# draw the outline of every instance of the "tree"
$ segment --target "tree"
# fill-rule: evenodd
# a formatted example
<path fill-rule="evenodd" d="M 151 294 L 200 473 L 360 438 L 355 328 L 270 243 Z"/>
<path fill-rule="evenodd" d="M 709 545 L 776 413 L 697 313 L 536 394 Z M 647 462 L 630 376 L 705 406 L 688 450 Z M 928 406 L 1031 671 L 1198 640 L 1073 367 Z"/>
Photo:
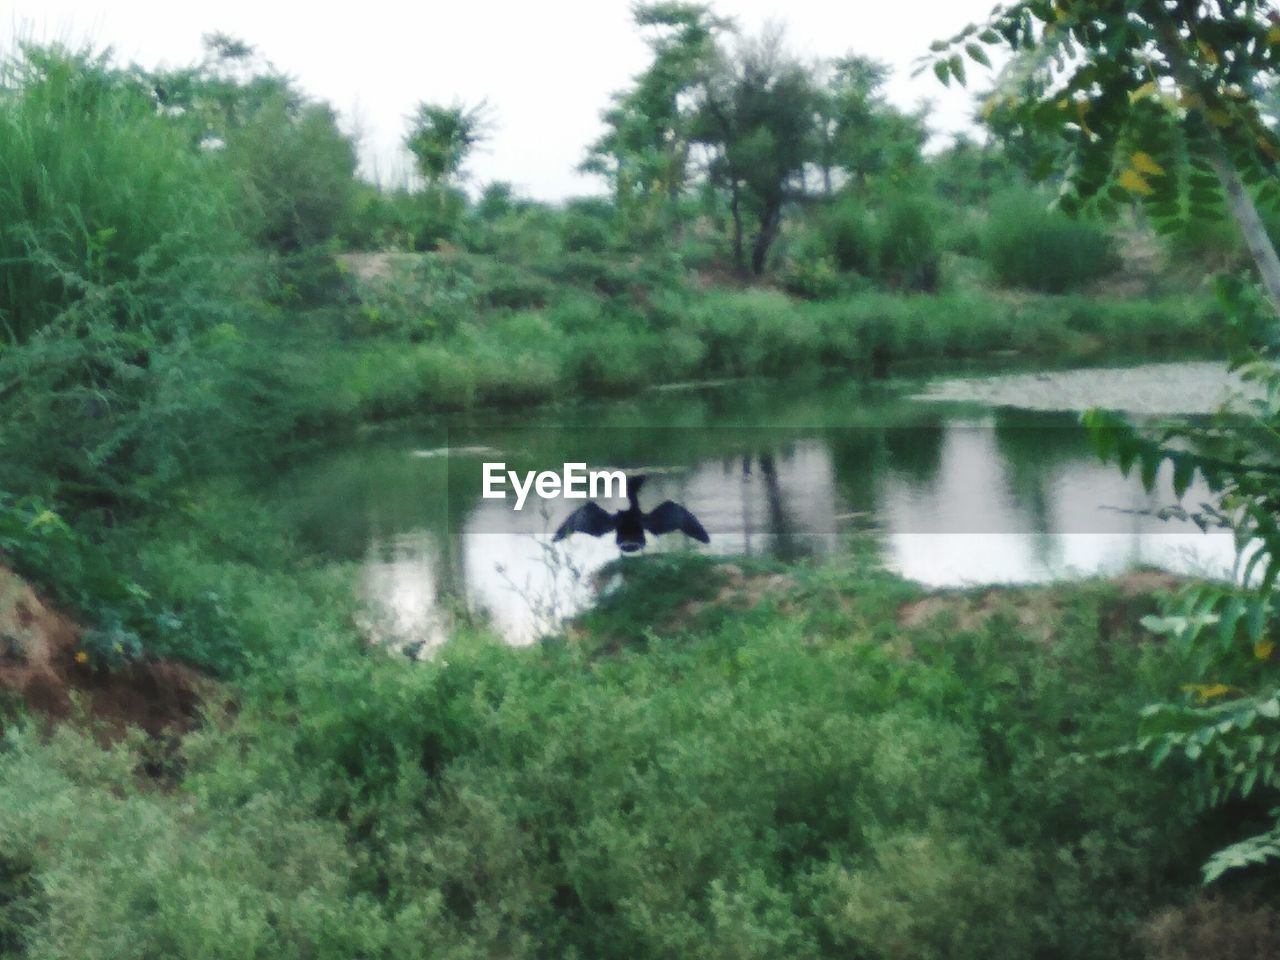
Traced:
<path fill-rule="evenodd" d="M 832 172 L 841 169 L 858 192 L 865 191 L 869 179 L 887 172 L 902 173 L 917 165 L 927 136 L 922 116 L 905 114 L 890 105 L 884 97 L 883 88 L 890 74 L 889 66 L 871 58 L 849 54 L 830 63 L 828 76 L 818 93 L 816 125 L 817 163 L 823 174 L 823 193 L 830 196 L 833 190 Z"/>
<path fill-rule="evenodd" d="M 742 42 L 733 56 L 722 54 L 700 90 L 693 137 L 709 149 L 708 179 L 727 193 L 733 225 L 733 257 L 738 270 L 744 270 L 746 220 L 754 221 L 754 237 L 751 244 L 750 271 L 756 277 L 763 273 L 770 248 L 778 236 L 786 203 L 803 197 L 805 168 L 816 158 L 815 119 L 818 115 L 819 95 L 810 70 L 782 48 L 781 35 L 775 32 L 753 41 Z"/>
<path fill-rule="evenodd" d="M 713 15 L 707 6 L 677 2 L 661 2 L 636 6 L 633 17 L 638 26 L 654 31 L 648 41 L 653 60 L 630 90 L 613 95 L 613 105 L 604 115 L 607 132 L 591 146 L 581 169 L 602 176 L 610 183 L 618 210 L 629 220 L 651 221 L 656 213 L 665 210 L 675 229 L 679 230 L 679 200 L 688 183 L 692 116 L 689 102 L 694 90 L 702 83 L 716 56 L 718 35 L 730 28 L 730 23 Z"/>
<path fill-rule="evenodd" d="M 488 105 L 483 101 L 472 107 L 457 103 L 447 106 L 425 102 L 420 103 L 410 118 L 405 144 L 414 159 L 418 172 L 433 191 L 449 184 L 459 176 L 463 166 L 474 148 L 489 136 Z"/>
<path fill-rule="evenodd" d="M 1105 211 L 1121 202 L 1139 200 L 1160 228 L 1177 229 L 1185 220 L 1221 218 L 1224 205 L 1241 231 L 1272 305 L 1280 311 L 1280 260 L 1264 228 L 1256 202 L 1280 207 L 1280 188 L 1275 181 L 1280 140 L 1259 106 L 1264 82 L 1280 63 L 1280 18 L 1259 0 L 1126 0 L 1025 0 L 999 9 L 986 27 L 970 26 L 955 37 L 934 45 L 933 69 L 942 82 L 966 82 L 966 59 L 988 66 L 986 47 L 1005 46 L 1021 61 L 1028 84 L 1005 100 L 1011 120 L 1034 132 L 1058 136 L 1071 162 L 1058 203 L 1070 213 L 1090 204 Z"/>
<path fill-rule="evenodd" d="M 243 230 L 259 244 L 281 253 L 295 253 L 335 237 L 349 216 L 355 199 L 357 156 L 354 140 L 339 128 L 337 115 L 328 104 L 311 101 L 247 43 L 222 34 L 205 36 L 206 57 L 196 67 L 152 75 L 149 80 L 159 111 L 187 128 L 193 144 L 206 153 L 220 156 L 241 187 Z"/>

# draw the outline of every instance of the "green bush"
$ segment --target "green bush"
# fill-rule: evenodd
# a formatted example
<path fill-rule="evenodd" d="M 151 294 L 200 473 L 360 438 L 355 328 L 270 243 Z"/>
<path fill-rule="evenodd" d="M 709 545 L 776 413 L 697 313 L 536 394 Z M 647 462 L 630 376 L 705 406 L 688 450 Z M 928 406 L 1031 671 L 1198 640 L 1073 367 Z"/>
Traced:
<path fill-rule="evenodd" d="M 736 376 L 760 373 L 780 375 L 792 370 L 805 359 L 816 355 L 820 347 L 820 335 L 808 312 L 797 310 L 794 303 L 781 292 L 752 290 L 740 292 L 723 292 L 706 298 L 695 306 L 690 315 L 691 326 L 705 348 L 703 363 L 707 374 Z"/>
<path fill-rule="evenodd" d="M 461 324 L 474 318 L 485 296 L 469 262 L 464 259 L 436 254 L 388 256 L 383 269 L 355 283 L 360 305 L 358 330 L 364 333 L 393 333 L 413 341 L 452 335 Z"/>
<path fill-rule="evenodd" d="M 910 291 L 933 292 L 938 288 L 939 276 L 940 246 L 935 225 L 940 216 L 936 205 L 925 199 L 899 192 L 882 200 L 878 217 L 878 275 L 896 287 Z"/>
<path fill-rule="evenodd" d="M 489 306 L 502 309 L 520 310 L 545 306 L 557 293 L 556 288 L 547 280 L 520 269 L 503 265 L 493 270 L 485 280 L 481 296 Z"/>
<path fill-rule="evenodd" d="M 561 225 L 561 236 L 563 249 L 570 252 L 584 252 L 602 253 L 610 247 L 612 240 L 612 229 L 613 209 L 610 203 L 603 201 L 580 199 L 571 202 L 566 208 Z"/>
<path fill-rule="evenodd" d="M 308 103 L 286 87 L 260 105 L 228 132 L 225 161 L 242 180 L 248 214 L 247 232 L 257 244 L 288 255 L 332 240 L 350 219 L 355 195 L 356 150 L 352 140 L 339 130 L 335 113 L 327 104 Z"/>
<path fill-rule="evenodd" d="M 857 272 L 869 277 L 878 275 L 880 256 L 880 240 L 872 214 L 864 203 L 851 197 L 846 197 L 834 204 L 823 218 L 822 227 L 826 235 L 835 263 L 840 270 Z"/>
<path fill-rule="evenodd" d="M 1042 196 L 1026 191 L 1013 191 L 993 200 L 984 238 L 983 254 L 998 281 L 1005 286 L 1021 287 L 1056 294 L 1079 288 L 1113 273 L 1121 264 L 1112 239 L 1099 225 L 1048 209 Z"/>
<path fill-rule="evenodd" d="M 176 263 L 203 257 L 229 257 L 245 248 L 235 230 L 233 181 L 216 156 L 194 149 L 184 128 L 157 113 L 148 88 L 131 75 L 114 70 L 103 56 L 26 45 L 0 62 L 0 208 L 0 335 L 12 340 L 26 341 L 67 307 L 99 291 L 164 275 Z M 159 334 L 155 322 L 98 300 L 93 311 L 111 310 L 110 323 L 145 326 Z"/>

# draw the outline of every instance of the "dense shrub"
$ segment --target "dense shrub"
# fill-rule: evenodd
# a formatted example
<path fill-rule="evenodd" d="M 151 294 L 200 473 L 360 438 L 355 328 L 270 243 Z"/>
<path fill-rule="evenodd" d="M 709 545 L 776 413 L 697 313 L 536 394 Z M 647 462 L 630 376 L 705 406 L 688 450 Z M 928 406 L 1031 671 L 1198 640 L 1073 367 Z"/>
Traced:
<path fill-rule="evenodd" d="M 327 241 L 336 236 L 350 218 L 355 192 L 356 149 L 353 141 L 339 130 L 334 112 L 327 104 L 305 102 L 286 87 L 260 105 L 227 132 L 225 161 L 242 180 L 248 212 L 247 232 L 257 244 L 289 255 Z"/>
<path fill-rule="evenodd" d="M 0 210 L 0 336 L 25 341 L 67 307 L 95 291 L 161 276 L 179 260 L 232 255 L 244 247 L 235 230 L 233 181 L 217 158 L 194 149 L 185 130 L 157 113 L 148 88 L 131 75 L 114 70 L 104 57 L 52 48 L 25 47 L 0 63 L 0 68 Z M 157 319 L 125 314 L 100 300 L 93 308 L 108 323 L 143 324 L 158 334 Z"/>
<path fill-rule="evenodd" d="M 788 292 L 798 297 L 811 300 L 825 300 L 837 295 L 843 286 L 838 268 L 826 237 L 817 229 L 811 227 L 798 229 L 786 238 L 784 259 L 779 274 L 780 285 Z"/>
<path fill-rule="evenodd" d="M 928 292 L 936 290 L 939 279 L 940 246 L 935 225 L 940 215 L 936 206 L 928 200 L 905 194 L 891 194 L 883 200 L 879 211 L 878 230 L 878 274 L 898 289 Z"/>
<path fill-rule="evenodd" d="M 1060 293 L 1082 287 L 1115 271 L 1121 265 L 1112 239 L 1099 225 L 1048 209 L 1043 198 L 1031 192 L 1015 191 L 994 199 L 985 232 L 983 254 L 999 282 L 1007 286 L 1023 287 L 1048 293 Z"/>
<path fill-rule="evenodd" d="M 840 200 L 827 212 L 823 220 L 823 228 L 827 236 L 832 255 L 838 268 L 843 271 L 854 271 L 867 276 L 875 276 L 879 270 L 880 241 L 872 215 L 864 203 L 851 197 Z"/>
<path fill-rule="evenodd" d="M 613 207 L 609 202 L 591 199 L 579 199 L 569 203 L 565 210 L 561 227 L 563 249 L 572 252 L 584 251 L 598 253 L 608 249 L 612 240 Z"/>
<path fill-rule="evenodd" d="M 905 290 L 931 292 L 937 289 L 939 274 L 940 244 L 935 224 L 940 214 L 932 202 L 906 193 L 893 192 L 873 197 L 847 195 L 838 199 L 818 217 L 819 229 L 835 267 L 844 272 L 855 272 L 887 286 Z"/>
<path fill-rule="evenodd" d="M 480 285 L 467 261 L 437 254 L 417 255 L 383 255 L 378 269 L 366 270 L 366 275 L 356 281 L 356 290 L 361 303 L 359 313 L 361 333 L 394 333 L 414 341 L 453 334 L 460 324 L 473 318 L 482 303 Z M 349 270 L 360 273 L 358 261 Z"/>
<path fill-rule="evenodd" d="M 516 310 L 544 306 L 555 297 L 557 292 L 553 284 L 543 278 L 518 268 L 501 266 L 491 271 L 485 281 L 481 295 L 484 301 L 492 307 Z"/>

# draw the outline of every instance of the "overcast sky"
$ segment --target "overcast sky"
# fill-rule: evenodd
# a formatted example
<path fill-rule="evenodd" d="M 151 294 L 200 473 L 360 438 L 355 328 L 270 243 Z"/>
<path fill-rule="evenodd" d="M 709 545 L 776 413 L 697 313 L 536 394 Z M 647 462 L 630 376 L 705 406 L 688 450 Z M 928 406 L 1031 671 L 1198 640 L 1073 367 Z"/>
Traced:
<path fill-rule="evenodd" d="M 120 59 L 150 67 L 187 65 L 200 57 L 202 35 L 219 30 L 247 41 L 312 95 L 330 102 L 360 135 L 364 169 L 386 180 L 403 173 L 405 160 L 400 144 L 406 116 L 417 101 L 489 100 L 496 125 L 492 139 L 468 167 L 473 183 L 508 180 L 526 195 L 547 200 L 600 191 L 600 181 L 575 173 L 586 145 L 598 136 L 610 93 L 621 88 L 647 64 L 647 48 L 630 18 L 630 0 L 416 0 L 367 0 L 337 4 L 234 0 L 203 4 L 156 0 L 115 0 L 109 4 L 56 0 L 9 0 L 9 21 L 0 24 L 6 42 L 17 36 L 112 47 Z M 790 46 L 802 56 L 816 58 L 854 52 L 877 57 L 895 68 L 888 95 L 908 109 L 926 98 L 933 100 L 930 127 L 943 133 L 965 128 L 971 110 L 969 93 L 942 88 L 930 72 L 911 78 L 912 65 L 933 39 L 949 36 L 988 13 L 993 0 L 843 0 L 720 0 L 713 7 L 753 34 L 769 21 L 784 25 Z"/>

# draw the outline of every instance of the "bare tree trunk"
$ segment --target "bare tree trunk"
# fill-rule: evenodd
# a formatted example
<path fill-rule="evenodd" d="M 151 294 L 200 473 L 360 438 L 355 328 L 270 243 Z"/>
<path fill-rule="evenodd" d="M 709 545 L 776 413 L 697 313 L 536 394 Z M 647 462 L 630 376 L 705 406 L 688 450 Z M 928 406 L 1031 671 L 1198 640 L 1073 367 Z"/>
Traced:
<path fill-rule="evenodd" d="M 1280 259 L 1253 202 L 1217 134 L 1211 130 L 1212 150 L 1209 158 L 1222 184 L 1228 205 L 1239 226 L 1273 306 L 1280 314 Z"/>
<path fill-rule="evenodd" d="M 1280 259 L 1253 202 L 1236 169 L 1217 130 L 1202 115 L 1211 145 L 1209 159 L 1221 184 L 1230 210 L 1239 227 L 1274 309 L 1280 314 Z M 1201 81 L 1183 53 L 1177 27 L 1171 19 L 1158 24 L 1159 47 L 1170 65 L 1175 81 L 1186 90 L 1196 93 L 1202 104 Z"/>

